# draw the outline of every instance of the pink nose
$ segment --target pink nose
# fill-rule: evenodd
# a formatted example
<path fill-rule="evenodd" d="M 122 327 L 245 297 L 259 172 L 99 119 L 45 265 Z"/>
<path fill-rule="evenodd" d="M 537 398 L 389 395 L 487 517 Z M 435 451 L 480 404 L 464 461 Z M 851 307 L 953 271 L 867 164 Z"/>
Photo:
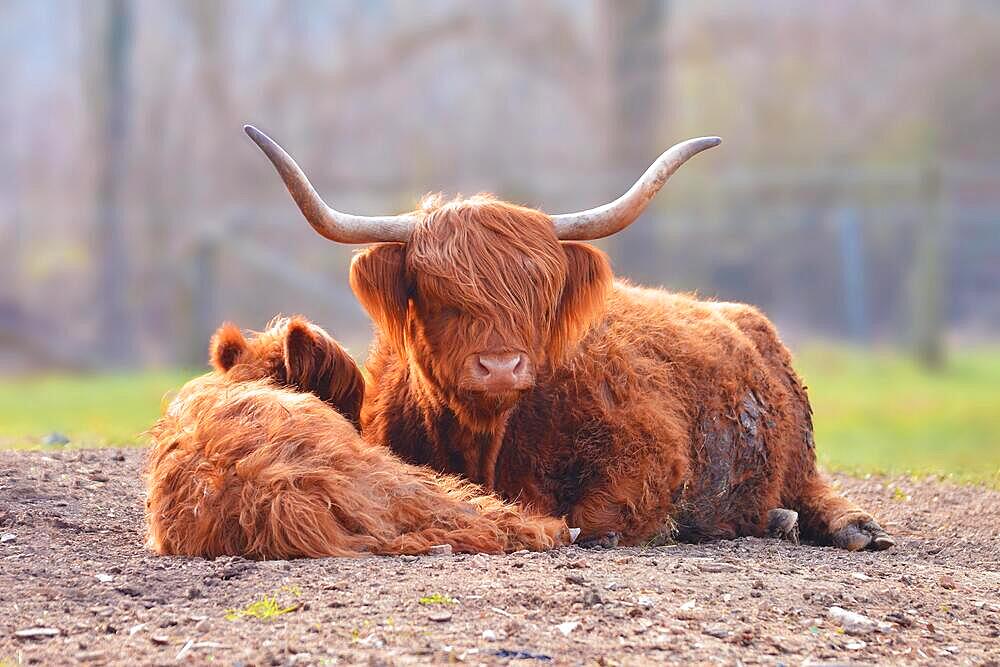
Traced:
<path fill-rule="evenodd" d="M 472 375 L 485 390 L 506 390 L 523 388 L 529 385 L 531 380 L 530 363 L 525 355 L 517 352 L 507 352 L 503 353 L 484 353 L 473 355 L 470 371 Z"/>

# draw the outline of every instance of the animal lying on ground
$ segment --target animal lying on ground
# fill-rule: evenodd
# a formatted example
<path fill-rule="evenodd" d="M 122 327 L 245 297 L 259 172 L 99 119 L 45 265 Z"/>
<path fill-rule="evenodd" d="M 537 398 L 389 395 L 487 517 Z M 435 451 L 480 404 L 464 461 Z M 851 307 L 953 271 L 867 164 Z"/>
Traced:
<path fill-rule="evenodd" d="M 364 390 L 359 370 L 343 349 L 323 331 L 300 317 L 274 321 L 268 330 L 247 340 L 232 324 L 221 327 L 213 339 L 210 354 L 215 371 L 187 382 L 151 430 L 153 444 L 146 473 L 148 492 L 146 507 L 149 546 L 157 553 L 209 557 L 236 555 L 257 559 L 426 553 L 432 545 L 448 544 L 456 551 L 497 553 L 522 549 L 542 550 L 570 542 L 570 534 L 563 520 L 534 513 L 500 499 L 463 480 L 404 463 L 385 448 L 363 442 L 348 417 L 355 414 Z"/>
<path fill-rule="evenodd" d="M 360 420 L 367 440 L 388 446 L 406 461 L 465 476 L 541 512 L 567 517 L 587 541 L 616 540 L 639 545 L 660 537 L 701 540 L 765 534 L 772 509 L 785 508 L 797 512 L 803 538 L 848 549 L 886 549 L 894 543 L 869 514 L 838 494 L 817 470 L 809 400 L 788 352 L 769 320 L 752 306 L 698 300 L 692 296 L 639 287 L 614 278 L 606 255 L 582 241 L 606 237 L 631 225 L 670 176 L 690 157 L 719 143 L 717 138 L 693 139 L 669 149 L 620 199 L 587 211 L 553 216 L 482 195 L 448 202 L 430 197 L 416 213 L 370 218 L 336 211 L 321 199 L 294 161 L 266 135 L 247 125 L 246 131 L 273 163 L 303 214 L 316 232 L 338 243 L 374 243 L 353 258 L 350 277 L 353 291 L 375 322 L 376 336 L 365 366 L 370 377 Z"/>

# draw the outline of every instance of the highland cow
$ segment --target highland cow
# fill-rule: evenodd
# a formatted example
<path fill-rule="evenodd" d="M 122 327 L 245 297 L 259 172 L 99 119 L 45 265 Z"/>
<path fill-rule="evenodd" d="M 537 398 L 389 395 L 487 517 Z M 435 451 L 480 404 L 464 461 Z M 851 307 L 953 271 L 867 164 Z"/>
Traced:
<path fill-rule="evenodd" d="M 369 379 L 361 420 L 366 439 L 389 446 L 405 460 L 462 475 L 538 511 L 567 517 L 588 542 L 645 543 L 656 538 L 698 540 L 765 534 L 772 511 L 785 506 L 797 512 L 803 537 L 849 549 L 886 549 L 894 543 L 870 515 L 835 492 L 817 469 L 810 408 L 804 386 L 792 367 L 790 355 L 767 318 L 751 306 L 712 302 L 614 280 L 606 255 L 582 242 L 611 235 L 635 221 L 668 178 L 690 157 L 719 143 L 717 138 L 692 139 L 670 149 L 619 199 L 591 210 L 555 216 L 481 196 L 447 202 L 431 197 L 416 213 L 369 218 L 337 211 L 322 201 L 294 161 L 264 134 L 249 126 L 245 130 L 271 160 L 308 222 L 324 237 L 340 243 L 375 243 L 354 257 L 349 275 L 353 290 L 376 324 L 376 336 L 366 364 Z"/>
<path fill-rule="evenodd" d="M 149 545 L 156 553 L 209 557 L 236 555 L 259 559 L 426 553 L 431 545 L 448 544 L 456 551 L 497 553 L 522 549 L 542 550 L 569 542 L 569 532 L 563 520 L 536 514 L 506 502 L 461 479 L 402 462 L 386 448 L 365 443 L 347 417 L 360 403 L 363 386 L 357 366 L 332 338 L 301 318 L 275 321 L 269 330 L 248 340 L 232 325 L 223 326 L 213 338 L 210 357 L 215 370 L 186 384 L 151 431 L 153 445 L 147 470 L 148 498 L 146 506 Z"/>

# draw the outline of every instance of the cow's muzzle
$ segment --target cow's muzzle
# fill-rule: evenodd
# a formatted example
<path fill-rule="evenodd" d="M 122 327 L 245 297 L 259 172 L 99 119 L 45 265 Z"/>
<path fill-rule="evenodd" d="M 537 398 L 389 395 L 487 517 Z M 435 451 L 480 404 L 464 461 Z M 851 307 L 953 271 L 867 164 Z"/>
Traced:
<path fill-rule="evenodd" d="M 468 391 L 487 393 L 501 393 L 526 390 L 534 384 L 534 373 L 530 359 L 525 353 L 504 351 L 475 353 L 468 356 L 464 364 L 462 387 Z"/>

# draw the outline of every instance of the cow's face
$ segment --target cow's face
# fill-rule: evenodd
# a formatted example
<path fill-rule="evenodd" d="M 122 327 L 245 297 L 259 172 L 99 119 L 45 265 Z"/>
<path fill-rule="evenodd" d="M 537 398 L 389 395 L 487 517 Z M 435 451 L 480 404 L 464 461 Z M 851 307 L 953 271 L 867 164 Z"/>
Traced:
<path fill-rule="evenodd" d="M 356 294 L 377 325 L 426 384 L 471 426 L 489 429 L 546 370 L 573 346 L 599 315 L 612 277 L 605 255 L 587 245 L 558 241 L 548 215 L 481 196 L 442 205 L 429 203 L 408 244 L 379 244 L 360 253 L 352 263 L 351 284 Z"/>

